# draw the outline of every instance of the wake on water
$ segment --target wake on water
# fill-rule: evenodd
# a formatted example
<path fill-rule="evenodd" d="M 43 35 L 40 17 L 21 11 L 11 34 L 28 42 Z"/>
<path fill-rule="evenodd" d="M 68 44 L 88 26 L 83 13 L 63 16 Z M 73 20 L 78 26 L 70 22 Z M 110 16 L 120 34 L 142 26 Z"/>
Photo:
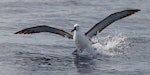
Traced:
<path fill-rule="evenodd" d="M 127 37 L 121 34 L 113 36 L 108 36 L 97 38 L 99 37 L 94 37 L 92 40 L 93 43 L 92 46 L 94 48 L 93 52 L 94 50 L 94 57 L 95 55 L 98 56 L 102 56 L 100 57 L 104 56 L 111 57 L 121 55 L 126 55 L 127 54 L 126 49 L 130 48 L 129 47 L 130 41 L 127 40 Z"/>

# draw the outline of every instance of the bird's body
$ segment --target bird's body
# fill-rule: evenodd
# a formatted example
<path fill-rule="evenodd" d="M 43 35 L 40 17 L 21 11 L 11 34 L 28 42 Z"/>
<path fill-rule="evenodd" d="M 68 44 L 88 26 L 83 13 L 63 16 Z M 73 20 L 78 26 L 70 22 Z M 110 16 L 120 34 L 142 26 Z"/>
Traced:
<path fill-rule="evenodd" d="M 74 40 L 77 48 L 77 52 L 82 52 L 83 50 L 87 50 L 92 48 L 92 46 L 91 42 L 87 36 L 84 35 L 86 34 L 83 34 L 80 27 L 76 24 L 73 26 L 76 27 L 76 30 L 74 30 L 73 40 Z"/>

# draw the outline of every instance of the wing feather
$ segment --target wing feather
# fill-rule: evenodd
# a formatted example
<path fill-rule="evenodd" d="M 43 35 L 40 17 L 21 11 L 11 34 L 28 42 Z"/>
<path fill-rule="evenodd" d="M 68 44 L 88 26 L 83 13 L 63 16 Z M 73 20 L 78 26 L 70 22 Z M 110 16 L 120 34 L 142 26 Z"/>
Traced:
<path fill-rule="evenodd" d="M 123 18 L 131 15 L 135 13 L 136 12 L 141 11 L 138 9 L 133 9 L 129 10 L 126 10 L 114 13 L 110 15 L 101 21 L 96 24 L 87 32 L 84 34 L 90 38 L 92 38 L 92 37 L 97 35 L 97 33 L 101 32 L 101 31 L 114 22 Z"/>
<path fill-rule="evenodd" d="M 45 25 L 41 26 L 38 26 L 34 27 L 26 28 L 15 33 L 16 34 L 28 34 L 37 33 L 44 32 L 48 32 L 60 35 L 64 37 L 66 37 L 70 39 L 73 39 L 73 35 L 72 35 L 67 32 L 63 30 L 52 27 L 48 26 L 43 26 Z"/>

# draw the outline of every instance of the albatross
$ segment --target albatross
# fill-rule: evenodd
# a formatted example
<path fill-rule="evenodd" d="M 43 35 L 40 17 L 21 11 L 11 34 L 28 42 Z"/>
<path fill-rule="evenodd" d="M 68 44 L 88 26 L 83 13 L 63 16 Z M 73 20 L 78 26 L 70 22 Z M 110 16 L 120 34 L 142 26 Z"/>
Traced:
<path fill-rule="evenodd" d="M 94 25 L 92 28 L 85 33 L 82 33 L 81 31 L 81 27 L 77 24 L 75 24 L 73 29 L 74 30 L 70 31 L 75 33 L 73 35 L 68 32 L 64 31 L 64 30 L 53 27 L 48 26 L 44 25 L 32 27 L 23 29 L 15 33 L 16 34 L 30 34 L 34 33 L 47 32 L 57 34 L 67 38 L 72 39 L 74 40 L 76 45 L 76 50 L 72 53 L 75 54 L 82 53 L 84 50 L 91 49 L 92 45 L 91 47 L 92 43 L 91 41 L 92 37 L 93 37 L 97 35 L 97 33 L 99 33 L 108 26 L 114 22 L 121 19 L 131 15 L 141 10 L 139 9 L 127 9 L 129 10 L 125 10 L 114 13 L 108 16 Z"/>

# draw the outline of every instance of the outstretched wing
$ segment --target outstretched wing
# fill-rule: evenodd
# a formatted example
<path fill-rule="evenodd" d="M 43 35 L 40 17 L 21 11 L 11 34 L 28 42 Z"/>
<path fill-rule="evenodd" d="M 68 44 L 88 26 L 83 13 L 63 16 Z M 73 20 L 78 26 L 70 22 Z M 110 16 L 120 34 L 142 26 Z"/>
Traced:
<path fill-rule="evenodd" d="M 118 20 L 131 15 L 135 13 L 136 12 L 141 11 L 138 9 L 132 9 L 130 10 L 126 10 L 114 13 L 110 15 L 101 21 L 99 22 L 95 25 L 87 32 L 84 34 L 87 36 L 90 38 L 91 38 L 96 35 L 98 35 L 96 34 L 100 32 L 112 23 Z"/>
<path fill-rule="evenodd" d="M 63 30 L 52 27 L 46 26 L 35 26 L 37 27 L 32 27 L 21 30 L 15 33 L 16 34 L 30 34 L 34 33 L 47 32 L 54 33 L 62 36 L 65 37 L 70 38 L 68 39 L 73 39 L 73 35 L 72 35 L 68 33 Z"/>

